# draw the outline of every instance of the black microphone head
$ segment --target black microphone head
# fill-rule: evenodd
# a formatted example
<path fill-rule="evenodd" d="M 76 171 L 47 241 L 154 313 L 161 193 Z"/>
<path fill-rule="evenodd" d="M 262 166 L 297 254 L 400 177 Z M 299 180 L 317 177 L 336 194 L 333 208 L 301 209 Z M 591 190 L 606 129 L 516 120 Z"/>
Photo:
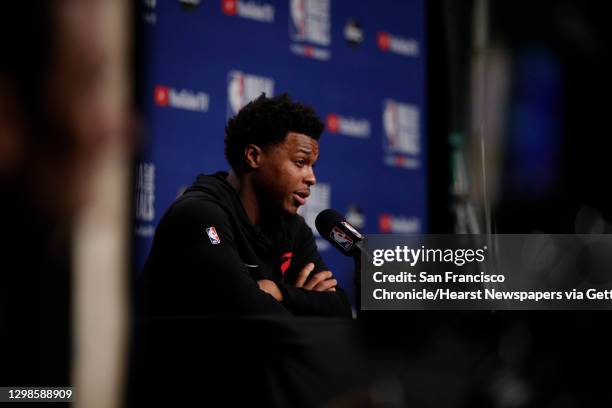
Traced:
<path fill-rule="evenodd" d="M 322 237 L 327 237 L 333 226 L 345 220 L 344 216 L 343 216 L 338 212 L 332 209 L 326 209 L 318 214 L 315 220 L 315 225 L 317 230 Z"/>
<path fill-rule="evenodd" d="M 355 244 L 363 240 L 363 235 L 352 226 L 341 214 L 334 210 L 330 209 L 326 209 L 317 216 L 315 221 L 315 225 L 320 235 L 331 243 L 345 255 L 355 255 Z"/>

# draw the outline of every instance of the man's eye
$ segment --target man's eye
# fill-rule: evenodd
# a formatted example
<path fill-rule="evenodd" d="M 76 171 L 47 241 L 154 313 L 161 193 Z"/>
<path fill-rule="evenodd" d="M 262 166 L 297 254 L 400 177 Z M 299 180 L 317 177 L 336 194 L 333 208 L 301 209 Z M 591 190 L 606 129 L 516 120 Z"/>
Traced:
<path fill-rule="evenodd" d="M 303 159 L 300 159 L 295 162 L 298 167 L 303 167 L 306 163 L 307 162 Z"/>

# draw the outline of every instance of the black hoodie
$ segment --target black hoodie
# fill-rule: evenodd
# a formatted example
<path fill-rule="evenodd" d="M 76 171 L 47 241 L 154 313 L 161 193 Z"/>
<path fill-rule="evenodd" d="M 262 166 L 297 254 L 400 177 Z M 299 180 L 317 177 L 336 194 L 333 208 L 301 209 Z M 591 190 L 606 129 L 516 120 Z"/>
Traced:
<path fill-rule="evenodd" d="M 309 262 L 316 264 L 313 273 L 328 269 L 318 252 L 312 232 L 301 216 L 285 214 L 261 227 L 251 225 L 237 191 L 226 181 L 227 173 L 220 172 L 211 176 L 199 175 L 191 187 L 173 203 L 163 216 L 156 230 L 152 249 L 143 271 L 145 312 L 149 316 L 200 316 L 226 314 L 239 315 L 284 314 L 330 316 L 351 316 L 350 306 L 343 290 L 337 286 L 335 292 L 318 292 L 294 287 L 293 284 L 300 270 Z M 258 288 L 257 281 L 261 279 L 269 279 L 275 282 L 283 294 L 283 301 L 279 302 Z"/>

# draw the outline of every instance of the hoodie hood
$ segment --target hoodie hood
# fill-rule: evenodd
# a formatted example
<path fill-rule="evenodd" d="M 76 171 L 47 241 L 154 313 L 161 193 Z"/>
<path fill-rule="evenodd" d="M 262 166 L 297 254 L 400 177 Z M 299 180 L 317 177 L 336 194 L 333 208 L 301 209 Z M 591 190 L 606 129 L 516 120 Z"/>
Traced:
<path fill-rule="evenodd" d="M 244 216 L 246 217 L 246 212 L 243 206 L 237 191 L 231 186 L 227 180 L 228 172 L 217 172 L 216 174 L 210 175 L 199 174 L 191 186 L 186 189 L 183 195 L 192 195 L 189 193 L 204 193 L 210 200 L 214 201 L 223 207 L 231 206 L 234 209 L 241 209 Z"/>
<path fill-rule="evenodd" d="M 240 219 L 240 224 L 245 225 L 251 225 L 254 232 L 259 229 L 251 224 L 237 191 L 227 182 L 228 173 L 221 171 L 211 175 L 199 174 L 191 186 L 186 189 L 181 197 L 187 197 L 195 195 L 202 196 L 206 199 L 214 202 L 222 208 L 232 219 L 236 217 Z"/>

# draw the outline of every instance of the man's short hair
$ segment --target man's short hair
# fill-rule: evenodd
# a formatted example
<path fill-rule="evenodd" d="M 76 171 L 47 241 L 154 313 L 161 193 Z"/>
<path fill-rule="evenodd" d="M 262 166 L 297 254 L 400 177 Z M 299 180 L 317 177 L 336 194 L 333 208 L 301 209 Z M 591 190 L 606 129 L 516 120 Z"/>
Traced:
<path fill-rule="evenodd" d="M 282 143 L 288 133 L 292 132 L 304 134 L 316 140 L 320 138 L 324 126 L 312 108 L 291 100 L 290 96 L 285 93 L 279 96 L 269 98 L 263 94 L 243 107 L 238 114 L 229 120 L 226 127 L 225 146 L 225 156 L 234 171 L 241 174 L 247 170 L 244 155 L 244 150 L 248 144 L 254 144 L 262 148 L 271 145 Z"/>

